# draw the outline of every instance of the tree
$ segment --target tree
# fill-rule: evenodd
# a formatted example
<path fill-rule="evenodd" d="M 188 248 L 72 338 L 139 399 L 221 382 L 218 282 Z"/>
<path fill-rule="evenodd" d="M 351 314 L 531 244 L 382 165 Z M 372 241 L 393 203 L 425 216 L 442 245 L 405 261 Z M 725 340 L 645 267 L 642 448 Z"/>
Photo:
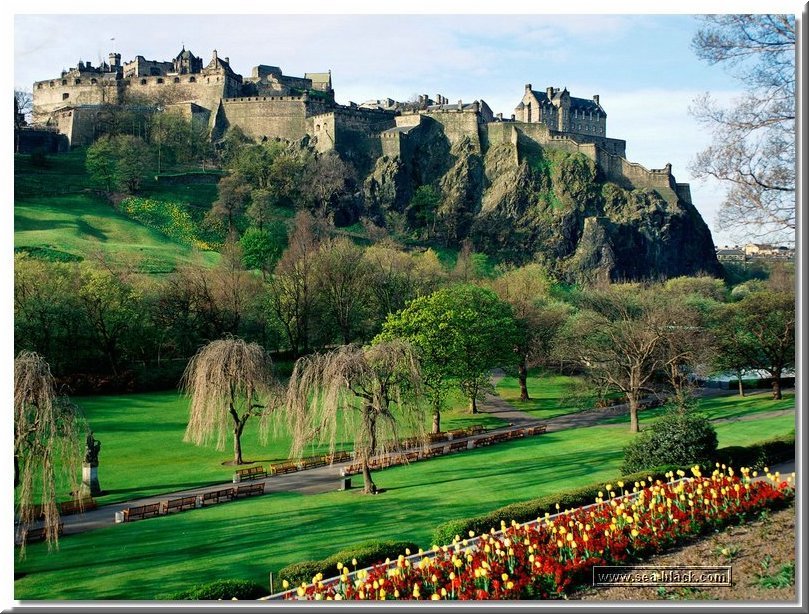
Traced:
<path fill-rule="evenodd" d="M 295 217 L 290 234 L 288 247 L 277 264 L 269 282 L 270 290 L 269 297 L 270 306 L 284 329 L 290 348 L 297 357 L 310 351 L 310 345 L 316 296 L 316 282 L 315 261 L 318 243 L 314 228 L 315 221 L 309 212 L 299 212 Z"/>
<path fill-rule="evenodd" d="M 549 300 L 548 294 L 550 283 L 546 271 L 538 264 L 532 264 L 508 271 L 494 281 L 493 289 L 501 299 L 510 304 L 521 333 L 515 346 L 517 356 L 518 376 L 520 387 L 520 401 L 526 401 L 530 399 L 527 387 L 527 375 L 529 367 L 534 365 L 544 358 L 548 358 L 552 349 L 552 340 L 568 316 L 570 308 L 565 304 Z"/>
<path fill-rule="evenodd" d="M 355 456 L 362 464 L 365 493 L 377 493 L 369 468 L 369 460 L 377 454 L 387 454 L 398 450 L 398 433 L 406 431 L 424 439 L 424 418 L 419 402 L 421 377 L 418 358 L 409 344 L 398 341 L 384 341 L 368 347 L 345 345 L 325 354 L 315 354 L 300 358 L 296 363 L 288 386 L 286 412 L 293 439 L 290 457 L 299 457 L 306 443 L 315 439 L 329 443 L 331 453 L 335 450 L 337 430 L 342 426 L 342 432 L 353 433 Z"/>
<path fill-rule="evenodd" d="M 110 138 L 105 136 L 95 141 L 87 150 L 85 165 L 88 172 L 92 180 L 103 185 L 107 192 L 112 192 L 116 181 L 117 155 L 114 143 Z"/>
<path fill-rule="evenodd" d="M 416 189 L 408 207 L 408 213 L 414 223 L 425 228 L 426 239 L 428 239 L 435 234 L 438 208 L 440 204 L 441 197 L 439 192 L 433 185 L 422 185 Z"/>
<path fill-rule="evenodd" d="M 285 228 L 282 224 L 276 224 L 263 229 L 252 227 L 248 228 L 239 240 L 239 244 L 243 253 L 243 264 L 248 269 L 260 269 L 265 280 L 268 274 L 279 257 L 286 241 Z"/>
<path fill-rule="evenodd" d="M 82 456 L 81 437 L 82 423 L 77 408 L 56 394 L 54 379 L 49 366 L 43 357 L 33 352 L 21 351 L 14 360 L 14 485 L 17 490 L 18 536 L 23 545 L 20 555 L 24 556 L 24 547 L 28 531 L 38 518 L 40 508 L 44 517 L 45 537 L 49 545 L 58 544 L 59 509 L 57 505 L 57 480 L 60 472 L 73 493 L 79 493 Z M 36 493 L 42 498 L 39 508 L 33 504 Z"/>
<path fill-rule="evenodd" d="M 350 240 L 344 237 L 322 241 L 317 253 L 315 266 L 325 310 L 338 326 L 343 344 L 349 344 L 354 340 L 364 319 L 370 297 L 370 271 L 368 263 L 363 257 L 363 251 Z"/>
<path fill-rule="evenodd" d="M 15 128 L 25 125 L 30 123 L 31 116 L 33 109 L 33 97 L 32 93 L 24 90 L 16 90 L 15 88 L 14 95 L 15 113 L 14 122 Z"/>
<path fill-rule="evenodd" d="M 714 369 L 721 373 L 732 371 L 737 376 L 739 396 L 744 396 L 743 377 L 744 372 L 751 367 L 750 358 L 754 353 L 755 339 L 741 320 L 737 304 L 719 304 L 711 315 L 710 327 L 712 334 L 712 345 L 711 364 Z"/>
<path fill-rule="evenodd" d="M 354 177 L 354 170 L 349 164 L 345 162 L 334 151 L 312 158 L 306 168 L 306 181 L 304 185 L 304 192 L 312 204 L 314 209 L 326 210 L 333 198 L 345 193 L 348 181 Z"/>
<path fill-rule="evenodd" d="M 251 189 L 250 198 L 250 204 L 247 208 L 246 215 L 252 224 L 260 230 L 264 230 L 264 226 L 272 219 L 272 212 L 273 208 L 272 203 L 272 193 L 268 189 Z"/>
<path fill-rule="evenodd" d="M 693 38 L 692 45 L 698 57 L 712 64 L 722 65 L 744 84 L 746 92 L 732 107 L 722 108 L 708 95 L 696 100 L 691 111 L 698 121 L 713 132 L 713 144 L 697 156 L 690 169 L 698 177 L 712 176 L 729 187 L 721 210 L 723 227 L 738 228 L 749 232 L 751 226 L 756 227 L 764 234 L 795 232 L 795 47 L 796 33 L 794 16 L 765 14 L 749 15 L 704 15 L 704 25 Z"/>
<path fill-rule="evenodd" d="M 795 367 L 795 298 L 792 292 L 768 291 L 751 293 L 733 306 L 737 312 L 740 330 L 747 331 L 747 340 L 752 341 L 752 345 L 744 344 L 738 349 L 747 352 L 748 363 L 751 367 L 767 371 L 772 379 L 773 399 L 782 399 L 780 380 L 784 370 Z"/>
<path fill-rule="evenodd" d="M 140 138 L 128 135 L 118 135 L 114 136 L 104 136 L 95 141 L 88 149 L 85 163 L 88 172 L 93 180 L 103 185 L 108 193 L 117 188 L 123 188 L 134 194 L 139 188 L 141 182 L 149 167 L 151 153 L 145 142 Z"/>
<path fill-rule="evenodd" d="M 223 451 L 229 424 L 232 429 L 234 448 L 234 465 L 244 464 L 241 445 L 241 438 L 245 425 L 251 416 L 260 416 L 261 437 L 266 439 L 269 414 L 276 408 L 279 396 L 275 388 L 271 359 L 261 346 L 235 338 L 214 340 L 200 349 L 190 361 L 183 375 L 181 386 L 185 394 L 190 397 L 189 420 L 183 440 L 199 445 L 205 445 L 215 440 L 217 449 Z"/>
<path fill-rule="evenodd" d="M 440 432 L 440 415 L 451 378 L 457 378 L 460 388 L 469 399 L 472 412 L 477 413 L 477 402 L 493 367 L 513 361 L 518 332 L 510 306 L 497 298 L 493 292 L 471 285 L 456 285 L 413 300 L 405 309 L 388 317 L 378 339 L 403 339 L 414 345 L 419 352 L 425 387 L 430 398 L 433 414 L 433 432 Z"/>
<path fill-rule="evenodd" d="M 657 287 L 645 288 L 638 284 L 621 284 L 583 293 L 581 299 L 582 310 L 570 319 L 560 334 L 555 350 L 562 359 L 570 359 L 587 369 L 592 378 L 618 388 L 625 396 L 629 407 L 631 432 L 639 432 L 638 414 L 642 392 L 652 392 L 651 380 L 666 363 L 664 345 L 669 334 L 687 334 L 681 329 L 671 328 L 674 322 L 669 312 L 667 302 L 661 300 Z"/>
<path fill-rule="evenodd" d="M 232 173 L 219 180 L 217 187 L 218 197 L 211 209 L 206 216 L 226 223 L 228 234 L 233 234 L 236 221 L 244 214 L 250 194 L 250 188 L 241 174 L 237 173 Z"/>

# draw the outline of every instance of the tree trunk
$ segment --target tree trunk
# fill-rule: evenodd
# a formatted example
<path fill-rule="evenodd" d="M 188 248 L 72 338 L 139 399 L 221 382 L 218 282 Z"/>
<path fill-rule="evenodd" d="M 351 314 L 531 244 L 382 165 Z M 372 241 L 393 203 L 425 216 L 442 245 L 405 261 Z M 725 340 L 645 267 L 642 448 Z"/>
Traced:
<path fill-rule="evenodd" d="M 240 439 L 246 420 L 244 421 L 239 421 L 234 428 L 234 461 L 236 465 L 240 465 L 244 464 L 242 457 L 242 452 Z"/>
<path fill-rule="evenodd" d="M 782 399 L 782 393 L 780 381 L 780 372 L 772 377 L 772 388 L 773 400 L 778 400 Z"/>
<path fill-rule="evenodd" d="M 741 370 L 737 370 L 738 380 L 738 386 L 739 396 L 743 397 L 745 396 L 744 391 L 744 389 L 742 379 L 742 372 Z"/>
<path fill-rule="evenodd" d="M 636 395 L 632 394 L 627 396 L 628 401 L 630 416 L 630 432 L 635 433 L 639 432 L 639 427 L 638 414 L 639 404 Z"/>
<path fill-rule="evenodd" d="M 479 413 L 477 407 L 477 405 L 476 400 L 477 402 L 476 394 L 472 394 L 470 401 L 471 413 L 475 414 Z"/>
<path fill-rule="evenodd" d="M 434 410 L 433 415 L 432 433 L 440 433 L 440 410 Z"/>
<path fill-rule="evenodd" d="M 363 461 L 363 465 L 362 469 L 364 484 L 364 488 L 363 492 L 366 494 L 374 494 L 378 491 L 372 479 L 370 471 L 368 464 L 368 460 L 366 457 Z"/>
<path fill-rule="evenodd" d="M 530 399 L 527 387 L 527 363 L 526 356 L 522 354 L 518 369 L 518 376 L 520 388 L 520 401 L 528 401 Z"/>
<path fill-rule="evenodd" d="M 370 459 L 376 454 L 376 417 L 373 412 L 373 408 L 366 407 L 366 416 L 368 432 L 368 446 L 363 455 L 363 466 L 364 494 L 376 494 L 377 490 L 371 476 L 369 465 Z"/>

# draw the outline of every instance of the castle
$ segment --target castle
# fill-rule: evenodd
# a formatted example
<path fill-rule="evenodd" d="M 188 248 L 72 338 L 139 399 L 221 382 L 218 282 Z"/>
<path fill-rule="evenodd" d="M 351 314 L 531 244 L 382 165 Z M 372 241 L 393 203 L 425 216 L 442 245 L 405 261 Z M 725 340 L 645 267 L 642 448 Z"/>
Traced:
<path fill-rule="evenodd" d="M 148 60 L 139 55 L 123 64 L 119 53 L 109 53 L 109 61 L 96 66 L 81 61 L 58 77 L 33 83 L 33 120 L 35 125 L 46 126 L 66 136 L 70 146 L 88 145 L 96 138 L 97 116 L 108 105 L 158 103 L 159 108 L 179 112 L 206 125 L 213 140 L 221 138 L 229 127 L 237 126 L 252 139 L 276 138 L 291 141 L 306 139 L 320 152 L 335 150 L 350 157 L 359 150 L 366 159 L 382 156 L 412 157 L 422 136 L 437 126 L 452 145 L 466 137 L 479 152 L 499 143 L 530 142 L 541 146 L 582 153 L 594 160 L 606 178 L 626 187 L 656 188 L 667 200 L 681 198 L 690 202 L 689 185 L 675 183 L 669 164 L 664 169 L 650 170 L 625 160 L 626 141 L 606 136 L 606 116 L 598 95 L 585 99 L 572 97 L 567 90 L 550 87 L 537 92 L 527 83 L 522 98 L 509 119 L 494 113 L 484 101 L 452 103 L 440 94 L 433 99 L 425 95 L 406 103 L 385 99 L 342 105 L 335 102 L 330 72 L 307 73 L 302 77 L 285 76 L 278 66 L 256 65 L 248 78 L 234 72 L 227 57 L 220 57 L 215 49 L 208 64 L 184 47 L 172 61 Z"/>

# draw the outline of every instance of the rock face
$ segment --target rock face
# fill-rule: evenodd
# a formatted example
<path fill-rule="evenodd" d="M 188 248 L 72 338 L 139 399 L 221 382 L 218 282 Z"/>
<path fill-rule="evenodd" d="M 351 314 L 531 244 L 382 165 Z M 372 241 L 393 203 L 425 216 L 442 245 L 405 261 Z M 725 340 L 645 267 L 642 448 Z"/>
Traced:
<path fill-rule="evenodd" d="M 651 171 L 599 151 L 593 145 L 589 149 L 541 144 L 514 131 L 511 138 L 491 144 L 484 134 L 449 133 L 440 122 L 430 121 L 411 130 L 395 155 L 380 157 L 364 184 L 365 203 L 383 219 L 390 211 L 407 214 L 410 199 L 419 186 L 432 185 L 442 196 L 437 211 L 439 235 L 448 246 L 470 238 L 475 249 L 518 264 L 537 259 L 570 282 L 598 279 L 626 280 L 721 272 L 709 229 L 692 203 L 688 186 L 676 183 L 669 168 Z"/>

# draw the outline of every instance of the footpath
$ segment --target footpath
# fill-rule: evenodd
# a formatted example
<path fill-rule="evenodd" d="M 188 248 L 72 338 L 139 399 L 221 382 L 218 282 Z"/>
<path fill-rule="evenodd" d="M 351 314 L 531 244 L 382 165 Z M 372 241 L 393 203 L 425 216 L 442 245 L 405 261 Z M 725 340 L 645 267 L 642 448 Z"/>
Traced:
<path fill-rule="evenodd" d="M 546 425 L 546 432 L 550 432 L 595 425 L 610 418 L 628 413 L 628 407 L 624 404 L 603 408 L 594 408 L 541 420 L 526 412 L 520 411 L 498 396 L 490 395 L 480 404 L 480 412 L 494 416 L 508 422 L 506 426 L 459 439 L 453 441 L 474 441 L 494 434 L 515 431 L 539 424 Z M 145 497 L 102 506 L 79 514 L 66 515 L 62 517 L 65 536 L 113 525 L 124 509 L 155 504 L 172 499 L 195 496 L 238 486 L 228 482 Z M 351 465 L 352 460 L 329 465 L 246 481 L 239 484 L 263 485 L 265 494 L 284 492 L 296 492 L 304 494 L 314 494 L 338 490 L 343 484 L 341 471 Z M 792 473 L 795 461 L 777 467 L 783 474 Z M 734 394 L 725 390 L 703 389 L 705 395 Z M 503 372 L 494 372 L 492 378 L 495 385 L 503 378 Z M 785 414 L 795 410 L 783 410 L 778 412 L 767 412 L 766 416 Z M 427 445 L 431 448 L 444 448 L 446 441 Z M 765 414 L 755 414 L 749 419 L 765 417 Z M 749 417 L 735 418 L 742 420 Z"/>

